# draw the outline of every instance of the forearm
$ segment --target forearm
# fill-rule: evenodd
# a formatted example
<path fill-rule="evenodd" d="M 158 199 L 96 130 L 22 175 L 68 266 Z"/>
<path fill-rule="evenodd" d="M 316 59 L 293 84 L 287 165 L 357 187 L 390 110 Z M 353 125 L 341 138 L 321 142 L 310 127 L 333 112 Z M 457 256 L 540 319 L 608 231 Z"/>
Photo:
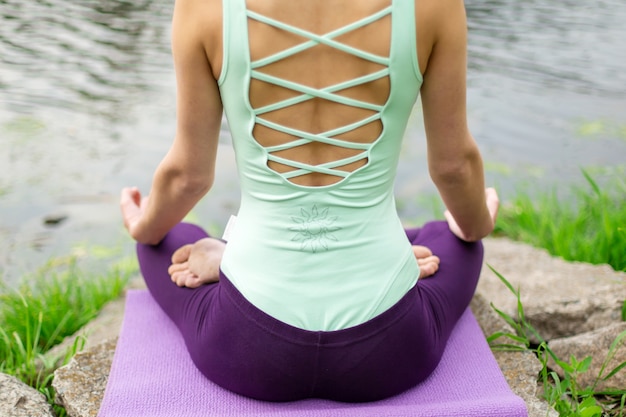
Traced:
<path fill-rule="evenodd" d="M 431 176 L 440 193 L 446 207 L 450 212 L 466 238 L 470 241 L 476 241 L 488 235 L 493 229 L 494 224 L 485 200 L 485 185 L 482 160 L 479 151 L 475 146 L 471 146 L 462 157 L 458 158 L 456 164 L 441 168 L 435 164 L 431 165 Z"/>
<path fill-rule="evenodd" d="M 182 220 L 202 197 L 207 193 L 212 184 L 212 177 L 195 171 L 173 161 L 169 153 L 158 167 L 154 174 L 152 186 L 144 213 L 138 226 L 136 236 L 132 236 L 139 242 L 149 244 L 155 244 L 161 241 L 170 229 Z"/>
<path fill-rule="evenodd" d="M 422 62 L 427 61 L 420 67 L 425 68 L 421 94 L 426 134 L 428 145 L 428 158 L 430 174 L 447 208 L 446 219 L 453 233 L 463 240 L 474 241 L 481 239 L 492 231 L 498 208 L 499 202 L 494 188 L 485 190 L 483 166 L 479 150 L 468 129 L 466 103 L 467 37 L 467 22 L 463 0 L 450 0 L 452 1 L 431 2 L 430 16 L 420 27 L 431 27 L 422 38 L 421 51 L 428 56 L 421 55 Z"/>

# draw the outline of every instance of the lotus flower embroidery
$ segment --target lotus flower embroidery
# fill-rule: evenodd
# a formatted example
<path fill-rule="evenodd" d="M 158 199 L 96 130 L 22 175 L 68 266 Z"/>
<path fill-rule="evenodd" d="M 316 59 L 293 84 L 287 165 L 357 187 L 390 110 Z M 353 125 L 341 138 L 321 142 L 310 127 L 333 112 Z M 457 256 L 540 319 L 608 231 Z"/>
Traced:
<path fill-rule="evenodd" d="M 297 233 L 291 240 L 301 242 L 301 250 L 308 250 L 315 252 L 322 250 L 328 250 L 328 245 L 329 241 L 338 241 L 337 237 L 332 233 L 340 229 L 340 228 L 332 224 L 337 220 L 337 216 L 329 217 L 329 208 L 325 208 L 319 211 L 315 204 L 309 212 L 301 207 L 301 217 L 292 217 L 293 222 L 297 224 L 288 229 Z"/>

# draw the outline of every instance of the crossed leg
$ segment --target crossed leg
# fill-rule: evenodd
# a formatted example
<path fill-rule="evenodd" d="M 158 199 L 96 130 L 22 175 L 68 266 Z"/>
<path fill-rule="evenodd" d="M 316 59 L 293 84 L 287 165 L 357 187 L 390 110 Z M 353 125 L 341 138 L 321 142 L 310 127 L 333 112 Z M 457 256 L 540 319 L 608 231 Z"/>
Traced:
<path fill-rule="evenodd" d="M 226 245 L 223 241 L 213 238 L 204 238 L 192 244 L 188 244 L 183 246 L 174 252 L 171 259 L 172 263 L 168 270 L 172 281 L 180 287 L 196 288 L 204 284 L 215 282 L 219 281 L 219 269 L 223 254 Z M 438 257 L 434 255 L 430 249 L 425 246 L 417 245 L 413 245 L 412 248 L 417 262 L 420 268 L 420 279 L 434 275 L 438 269 L 440 261 Z"/>

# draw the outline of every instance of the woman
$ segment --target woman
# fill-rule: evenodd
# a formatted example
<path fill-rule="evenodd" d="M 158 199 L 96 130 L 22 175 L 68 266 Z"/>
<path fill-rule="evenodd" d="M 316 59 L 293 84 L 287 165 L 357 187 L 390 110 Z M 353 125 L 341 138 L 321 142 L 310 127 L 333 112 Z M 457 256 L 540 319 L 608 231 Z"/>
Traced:
<path fill-rule="evenodd" d="M 173 20 L 173 50 L 178 87 L 178 123 L 175 141 L 156 171 L 149 197 L 143 200 L 136 187 L 122 190 L 121 205 L 125 225 L 137 243 L 141 269 L 151 294 L 180 329 L 194 364 L 212 381 L 239 394 L 268 401 L 287 401 L 313 397 L 345 401 L 371 401 L 398 394 L 425 379 L 436 367 L 452 329 L 473 296 L 482 263 L 481 238 L 492 232 L 499 203 L 494 189 L 485 189 L 481 156 L 467 128 L 465 103 L 466 25 L 462 0 L 396 0 L 295 2 L 283 0 L 177 0 Z M 428 168 L 447 208 L 445 222 L 430 222 L 420 229 L 403 230 L 396 213 L 392 190 L 404 130 L 417 95 L 421 95 L 428 145 Z M 199 227 L 179 223 L 213 184 L 218 137 L 223 107 L 232 133 L 242 191 L 241 207 L 227 243 L 208 237 Z"/>

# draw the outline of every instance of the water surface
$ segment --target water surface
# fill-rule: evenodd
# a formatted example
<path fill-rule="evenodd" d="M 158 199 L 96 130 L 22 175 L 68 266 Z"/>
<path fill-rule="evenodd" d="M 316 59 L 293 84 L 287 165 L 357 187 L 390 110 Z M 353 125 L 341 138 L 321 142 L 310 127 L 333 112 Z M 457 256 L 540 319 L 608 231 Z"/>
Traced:
<path fill-rule="evenodd" d="M 117 204 L 120 187 L 134 184 L 147 191 L 152 171 L 171 143 L 175 124 L 175 82 L 169 45 L 172 2 L 103 0 L 82 0 L 67 3 L 56 0 L 0 0 L 0 266 L 7 281 L 14 282 L 26 271 L 31 271 L 51 256 L 63 256 L 93 245 L 131 247 L 122 230 Z M 626 45 L 626 3 L 621 0 L 591 0 L 586 2 L 539 0 L 473 0 L 467 2 L 469 33 L 468 105 L 470 126 L 483 152 L 489 182 L 498 185 L 504 198 L 525 183 L 533 190 L 558 186 L 567 191 L 570 184 L 581 184 L 580 167 L 587 167 L 601 179 L 626 173 Z M 426 170 L 423 127 L 418 104 L 410 124 L 397 183 L 398 204 L 401 216 L 408 221 L 431 215 L 430 195 L 433 191 Z M 216 186 L 193 213 L 196 220 L 217 232 L 238 205 L 237 179 L 226 124 L 222 133 Z"/>

